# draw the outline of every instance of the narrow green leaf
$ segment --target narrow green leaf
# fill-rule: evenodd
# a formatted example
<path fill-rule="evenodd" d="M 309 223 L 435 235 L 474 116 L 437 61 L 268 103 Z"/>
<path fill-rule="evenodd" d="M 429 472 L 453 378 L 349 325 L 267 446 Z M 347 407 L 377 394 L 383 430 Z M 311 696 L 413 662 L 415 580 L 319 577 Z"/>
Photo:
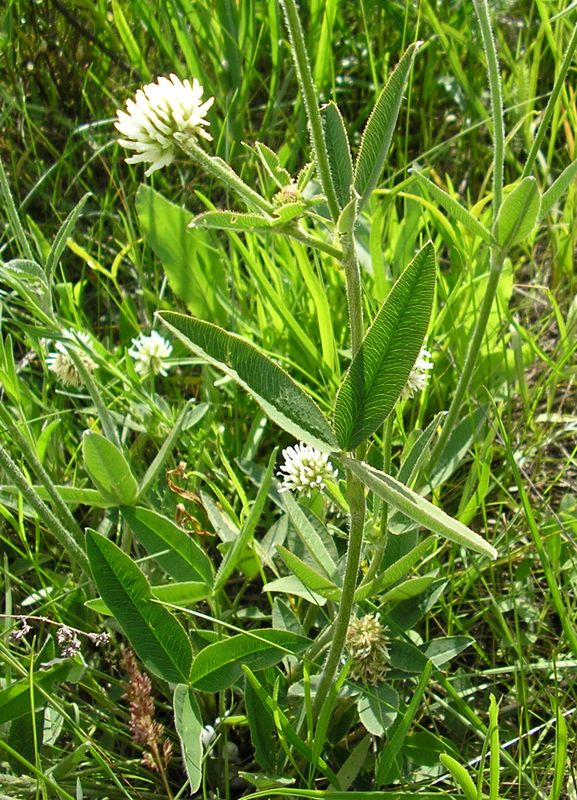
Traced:
<path fill-rule="evenodd" d="M 202 771 L 203 749 L 201 738 L 203 724 L 200 709 L 192 690 L 184 684 L 178 684 L 175 688 L 173 698 L 174 718 L 176 731 L 179 737 L 184 764 L 189 783 L 189 790 L 192 795 L 199 789 L 202 781 Z"/>
<path fill-rule="evenodd" d="M 330 453 L 339 449 L 335 435 L 328 421 L 309 395 L 293 381 L 288 374 L 254 346 L 237 335 L 229 333 L 213 324 L 177 313 L 165 311 L 157 313 L 164 325 L 196 354 L 232 378 L 250 393 L 274 422 L 297 438 L 302 440 L 324 452 Z"/>
<path fill-rule="evenodd" d="M 466 800 L 478 800 L 478 795 L 476 785 L 465 768 L 458 761 L 448 754 L 441 754 L 439 758 L 444 767 L 450 772 L 456 784 L 462 791 L 465 796 Z"/>
<path fill-rule="evenodd" d="M 526 177 L 505 198 L 500 208 L 494 227 L 494 236 L 501 249 L 506 251 L 527 237 L 533 230 L 538 219 L 541 203 L 541 199 L 536 180 L 532 177 Z"/>
<path fill-rule="evenodd" d="M 187 581 L 183 582 L 168 583 L 155 586 L 151 586 L 151 592 L 153 597 L 163 603 L 186 607 L 194 604 L 211 596 L 213 592 L 211 588 L 205 583 L 197 581 Z"/>
<path fill-rule="evenodd" d="M 369 597 L 375 596 L 403 578 L 427 553 L 436 541 L 434 537 L 428 537 L 386 569 L 382 574 L 366 585 L 361 584 L 356 590 L 355 597 L 355 602 L 361 602 Z"/>
<path fill-rule="evenodd" d="M 464 636 L 452 636 L 450 637 L 439 637 L 428 642 L 420 648 L 424 654 L 432 663 L 437 668 L 441 667 L 476 642 L 472 637 Z"/>
<path fill-rule="evenodd" d="M 145 80 L 149 80 L 151 76 L 148 68 L 146 59 L 140 48 L 136 39 L 133 34 L 131 24 L 129 24 L 124 14 L 121 4 L 116 0 L 112 0 L 112 4 L 113 20 L 121 41 L 128 55 L 133 66 L 137 69 L 139 73 Z"/>
<path fill-rule="evenodd" d="M 497 558 L 497 550 L 480 536 L 458 521 L 453 518 L 418 494 L 387 474 L 371 467 L 367 464 L 356 461 L 350 458 L 345 458 L 344 462 L 347 468 L 373 492 L 420 525 L 457 544 L 468 548 L 493 559 Z"/>
<path fill-rule="evenodd" d="M 281 495 L 284 506 L 294 526 L 299 537 L 320 568 L 328 578 L 332 579 L 337 571 L 337 565 L 325 546 L 321 537 L 314 525 L 322 525 L 308 509 L 302 508 L 288 491 Z"/>
<path fill-rule="evenodd" d="M 275 448 L 270 457 L 268 465 L 253 505 L 240 533 L 235 539 L 231 547 L 226 554 L 217 573 L 214 583 L 214 592 L 217 593 L 224 585 L 237 566 L 245 550 L 252 540 L 266 501 L 272 480 L 278 448 Z"/>
<path fill-rule="evenodd" d="M 321 607 L 326 605 L 326 599 L 305 586 L 299 578 L 294 575 L 290 575 L 267 582 L 263 587 L 263 592 L 278 592 L 292 596 L 292 595 L 301 597 L 312 603 Z"/>
<path fill-rule="evenodd" d="M 411 700 L 404 713 L 399 719 L 399 723 L 395 728 L 387 747 L 383 748 L 377 761 L 376 782 L 379 787 L 389 783 L 390 777 L 395 772 L 396 761 L 418 709 L 427 686 L 432 669 L 432 665 L 428 662 L 423 669 Z M 385 791 L 381 795 L 386 796 Z"/>
<path fill-rule="evenodd" d="M 230 688 L 242 675 L 242 666 L 247 665 L 254 671 L 272 666 L 288 655 L 294 655 L 304 651 L 311 644 L 309 639 L 289 632 L 270 629 L 260 629 L 251 634 L 243 633 L 232 637 L 226 640 L 209 645 L 199 652 L 194 660 L 190 674 L 190 684 L 201 691 L 214 692 Z"/>
<path fill-rule="evenodd" d="M 369 749 L 372 743 L 372 736 L 364 736 L 356 745 L 346 759 L 342 766 L 341 766 L 337 775 L 341 789 L 345 792 L 352 785 L 360 772 L 365 766 Z"/>
<path fill-rule="evenodd" d="M 46 278 L 50 281 L 59 262 L 61 256 L 66 246 L 66 242 L 71 235 L 76 223 L 80 216 L 89 197 L 92 197 L 91 193 L 86 193 L 79 201 L 69 214 L 57 234 L 46 260 L 45 266 Z"/>
<path fill-rule="evenodd" d="M 392 409 L 406 383 L 421 348 L 428 327 L 434 296 L 435 274 L 435 258 L 432 244 L 428 243 L 416 256 L 396 282 L 368 331 L 340 386 L 335 403 L 334 422 L 338 440 L 344 450 L 352 450 L 379 428 Z"/>
<path fill-rule="evenodd" d="M 477 236 L 490 245 L 494 243 L 493 237 L 488 229 L 481 223 L 465 208 L 461 204 L 419 171 L 415 170 L 413 173 L 418 181 L 426 190 L 433 200 L 445 208 L 449 213 L 449 215 L 465 226 L 472 234 Z"/>
<path fill-rule="evenodd" d="M 194 536 L 187 533 L 167 517 L 155 511 L 141 507 L 122 507 L 121 513 L 138 540 L 172 578 L 176 581 L 198 580 L 209 586 L 213 586 L 213 570 L 211 560 L 195 540 Z"/>
<path fill-rule="evenodd" d="M 351 189 L 353 178 L 353 165 L 347 131 L 340 111 L 335 102 L 331 101 L 320 108 L 321 118 L 323 123 L 330 168 L 338 201 L 341 209 L 345 207 L 351 198 Z"/>
<path fill-rule="evenodd" d="M 87 551 L 95 583 L 104 601 L 130 641 L 132 647 L 147 669 L 164 680 L 174 683 L 185 682 L 188 678 L 192 657 L 192 648 L 186 632 L 174 615 L 161 605 L 153 600 L 150 585 L 136 564 L 111 541 L 89 528 L 87 532 Z"/>
<path fill-rule="evenodd" d="M 341 589 L 332 581 L 322 575 L 288 550 L 280 544 L 276 546 L 277 551 L 287 566 L 302 583 L 306 587 L 312 591 L 330 600 L 338 601 L 341 594 Z"/>
<path fill-rule="evenodd" d="M 99 492 L 104 498 L 112 500 L 118 505 L 130 505 L 135 501 L 138 491 L 138 485 L 121 450 L 108 439 L 96 432 L 85 432 L 82 442 L 83 455 L 85 468 Z"/>
<path fill-rule="evenodd" d="M 34 710 L 46 705 L 47 701 L 43 692 L 50 692 L 56 683 L 66 682 L 77 682 L 82 676 L 84 670 L 77 663 L 70 661 L 56 663 L 50 667 L 40 670 L 35 670 L 33 684 L 34 691 L 32 697 L 31 692 L 32 685 L 29 677 L 16 681 L 0 690 L 0 724 L 22 717 L 30 713 L 32 699 L 34 702 Z"/>
<path fill-rule="evenodd" d="M 265 703 L 264 704 L 245 674 L 244 701 L 251 739 L 254 749 L 255 758 L 260 767 L 264 769 L 269 775 L 274 775 L 277 768 L 277 756 L 279 749 L 275 734 L 276 730 L 274 718 L 272 713 Z"/>
<path fill-rule="evenodd" d="M 577 175 L 577 159 L 565 168 L 543 195 L 542 198 L 540 213 L 540 218 L 544 218 L 549 213 L 553 207 L 568 188 Z"/>
<path fill-rule="evenodd" d="M 254 150 L 259 158 L 263 166 L 268 174 L 280 189 L 281 189 L 291 184 L 291 175 L 281 164 L 278 155 L 270 148 L 267 145 L 257 141 L 254 146 Z"/>
<path fill-rule="evenodd" d="M 201 403 L 197 405 L 193 405 L 192 399 L 186 403 L 154 459 L 148 468 L 139 486 L 138 493 L 139 497 L 143 496 L 154 482 L 159 473 L 163 468 L 179 438 L 180 434 L 183 429 L 187 430 L 198 423 L 207 411 L 209 407 L 207 403 Z"/>
<path fill-rule="evenodd" d="M 404 90 L 418 45 L 413 43 L 407 49 L 379 96 L 364 129 L 354 171 L 354 187 L 360 198 L 360 208 L 364 204 L 375 187 L 381 175 L 397 121 Z"/>
<path fill-rule="evenodd" d="M 418 596 L 428 589 L 430 585 L 435 581 L 435 576 L 420 576 L 409 579 L 392 588 L 380 598 L 381 603 L 391 605 L 408 600 Z"/>

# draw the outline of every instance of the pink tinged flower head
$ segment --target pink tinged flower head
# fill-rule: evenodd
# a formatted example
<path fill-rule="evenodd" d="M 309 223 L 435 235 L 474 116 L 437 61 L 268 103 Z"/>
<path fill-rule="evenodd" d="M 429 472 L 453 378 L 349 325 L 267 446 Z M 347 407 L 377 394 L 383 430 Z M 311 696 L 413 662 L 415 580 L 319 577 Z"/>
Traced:
<path fill-rule="evenodd" d="M 433 368 L 433 362 L 429 360 L 432 354 L 424 348 L 422 348 L 410 373 L 405 386 L 402 391 L 400 396 L 403 401 L 414 396 L 414 394 L 424 389 L 430 377 L 429 373 Z"/>
<path fill-rule="evenodd" d="M 120 145 L 136 152 L 126 159 L 127 163 L 150 162 L 149 166 L 145 172 L 146 176 L 172 162 L 179 147 L 184 148 L 189 141 L 195 142 L 200 138 L 210 141 L 212 137 L 205 128 L 210 124 L 205 115 L 214 102 L 214 96 L 202 102 L 203 88 L 196 78 L 182 81 L 173 73 L 168 78 L 162 77 L 138 90 L 134 98 L 127 101 L 125 110 L 118 110 L 115 125 L 121 136 L 118 140 Z"/>
<path fill-rule="evenodd" d="M 301 442 L 294 446 L 290 446 L 282 450 L 284 461 L 277 474 L 282 480 L 280 492 L 292 491 L 309 495 L 315 489 L 324 490 L 327 481 L 335 481 L 338 477 L 338 471 L 333 467 L 326 454 L 322 453 L 316 449 Z"/>

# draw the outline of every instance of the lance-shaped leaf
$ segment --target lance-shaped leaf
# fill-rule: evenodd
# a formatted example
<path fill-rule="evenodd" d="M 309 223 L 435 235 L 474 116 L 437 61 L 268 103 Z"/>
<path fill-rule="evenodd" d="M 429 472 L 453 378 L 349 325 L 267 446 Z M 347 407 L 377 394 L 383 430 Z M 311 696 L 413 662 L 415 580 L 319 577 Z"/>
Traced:
<path fill-rule="evenodd" d="M 345 207 L 351 198 L 351 187 L 353 179 L 353 166 L 348 137 L 344 122 L 340 111 L 335 103 L 331 101 L 319 109 L 324 127 L 325 138 L 329 160 L 329 164 L 337 196 L 341 209 Z"/>
<path fill-rule="evenodd" d="M 364 204 L 372 191 L 376 186 L 382 172 L 398 116 L 403 93 L 418 45 L 414 44 L 408 48 L 380 94 L 365 126 L 355 166 L 354 186 L 360 197 L 360 207 Z"/>
<path fill-rule="evenodd" d="M 96 585 L 103 599 L 130 641 L 132 647 L 148 670 L 166 681 L 175 683 L 187 681 L 192 659 L 192 648 L 186 632 L 174 615 L 161 605 L 154 601 L 149 583 L 134 561 L 111 541 L 94 531 L 88 529 L 86 543 L 88 556 Z"/>
<path fill-rule="evenodd" d="M 570 185 L 577 175 L 577 159 L 568 166 L 561 173 L 543 195 L 540 212 L 540 218 L 545 217 L 550 211 Z"/>
<path fill-rule="evenodd" d="M 347 457 L 344 462 L 346 466 L 357 478 L 377 495 L 420 525 L 453 542 L 495 559 L 498 552 L 479 535 L 389 475 L 366 464 Z"/>
<path fill-rule="evenodd" d="M 338 442 L 328 421 L 312 399 L 288 374 L 254 346 L 239 336 L 232 334 L 213 324 L 191 317 L 173 312 L 157 312 L 165 326 L 197 355 L 229 376 L 250 393 L 272 420 L 287 432 L 324 452 L 330 453 L 339 449 Z"/>
<path fill-rule="evenodd" d="M 478 236 L 490 245 L 494 243 L 493 237 L 484 225 L 456 200 L 419 171 L 415 170 L 414 173 L 417 180 L 426 190 L 433 199 L 447 210 L 452 217 L 461 223 L 474 235 Z"/>
<path fill-rule="evenodd" d="M 226 689 L 235 683 L 242 675 L 242 665 L 250 666 L 253 671 L 267 668 L 282 660 L 285 656 L 300 653 L 310 645 L 310 640 L 302 636 L 286 631 L 271 629 L 260 629 L 250 633 L 241 633 L 223 641 L 211 644 L 201 650 L 194 660 L 190 675 L 190 685 L 202 691 L 214 692 Z"/>
<path fill-rule="evenodd" d="M 344 450 L 352 450 L 378 429 L 393 408 L 407 380 L 421 348 L 428 326 L 433 302 L 435 277 L 435 259 L 432 243 L 427 243 L 396 282 L 367 333 L 341 385 L 335 403 L 334 422 L 338 440 Z"/>
<path fill-rule="evenodd" d="M 531 233 L 538 219 L 541 203 L 541 199 L 536 180 L 532 177 L 527 177 L 522 180 L 504 200 L 499 211 L 494 228 L 495 239 L 502 249 L 506 251 L 510 248 L 524 239 Z"/>
<path fill-rule="evenodd" d="M 184 764 L 189 782 L 190 793 L 196 793 L 202 782 L 203 747 L 201 739 L 203 724 L 202 717 L 198 703 L 191 688 L 184 684 L 178 684 L 174 689 L 173 702 L 175 727 L 179 737 Z"/>

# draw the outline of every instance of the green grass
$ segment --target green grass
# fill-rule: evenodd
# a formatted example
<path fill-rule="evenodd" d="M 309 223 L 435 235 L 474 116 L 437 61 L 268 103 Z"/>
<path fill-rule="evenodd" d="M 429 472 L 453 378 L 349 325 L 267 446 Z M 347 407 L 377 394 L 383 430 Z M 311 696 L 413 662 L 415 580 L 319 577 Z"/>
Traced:
<path fill-rule="evenodd" d="M 155 587 L 176 583 L 113 503 L 95 501 L 82 447 L 82 432 L 112 429 L 138 483 L 158 456 L 142 504 L 179 523 L 217 569 L 237 535 L 247 539 L 221 592 L 195 600 L 169 598 L 198 653 L 211 641 L 270 626 L 314 638 L 334 616 L 335 602 L 318 607 L 304 594 L 262 587 L 291 573 L 275 543 L 315 567 L 272 486 L 257 500 L 271 452 L 294 442 L 266 418 L 250 397 L 175 341 L 168 376 L 142 381 L 126 351 L 140 331 L 160 330 L 155 310 L 186 310 L 249 339 L 289 372 L 327 414 L 350 358 L 344 275 L 332 255 L 277 235 L 198 230 L 184 260 L 169 263 L 144 231 L 135 200 L 143 168 L 125 165 L 111 122 L 116 110 L 143 83 L 165 73 L 197 77 L 216 101 L 209 114 L 215 152 L 230 163 L 251 186 L 272 196 L 272 184 L 248 147 L 264 141 L 295 177 L 310 157 L 305 115 L 277 2 L 125 1 L 76 5 L 61 0 L 39 15 L 28 3 L 14 0 L 2 14 L 0 154 L 12 193 L 17 220 L 3 196 L 1 264 L 23 257 L 44 264 L 66 217 L 86 193 L 91 195 L 68 234 L 43 301 L 33 283 L 0 282 L 0 445 L 43 506 L 14 488 L 16 473 L 0 466 L 0 535 L 3 606 L 0 627 L 0 797 L 181 798 L 189 794 L 173 714 L 172 686 L 152 676 L 156 714 L 175 750 L 164 776 L 141 763 L 144 746 L 133 741 L 120 650 L 129 644 L 118 623 L 85 605 L 99 595 L 94 581 L 66 546 L 47 510 L 72 537 L 90 527 L 114 541 Z M 390 584 L 358 604 L 358 615 L 379 612 L 389 628 L 391 661 L 384 707 L 397 704 L 399 716 L 383 724 L 358 717 L 354 682 L 342 674 L 343 689 L 330 718 L 313 715 L 315 679 L 324 658 L 320 647 L 240 678 L 231 689 L 194 693 L 203 724 L 216 726 L 217 737 L 203 753 L 199 797 L 234 797 L 263 789 L 268 796 L 338 797 L 329 786 L 335 775 L 349 792 L 404 791 L 404 797 L 443 791 L 448 798 L 469 797 L 470 784 L 442 753 L 463 765 L 489 798 L 573 798 L 575 791 L 571 722 L 577 700 L 573 677 L 577 664 L 575 363 L 576 343 L 575 216 L 576 182 L 530 236 L 509 253 L 457 431 L 431 477 L 427 498 L 491 541 L 500 553 L 495 563 L 438 540 Z M 438 256 L 437 296 L 427 342 L 436 366 L 426 390 L 394 411 L 391 425 L 375 435 L 366 460 L 379 467 L 390 439 L 392 471 L 396 471 L 418 436 L 453 397 L 488 280 L 487 248 L 426 195 L 411 170 L 417 166 L 489 226 L 492 150 L 482 45 L 472 4 L 306 2 L 300 10 L 319 98 L 339 103 L 354 152 L 378 91 L 410 42 L 424 40 L 412 72 L 385 172 L 356 231 L 363 274 L 365 316 L 372 320 L 393 284 L 419 247 L 431 238 Z M 575 12 L 566 1 L 491 4 L 503 79 L 506 184 L 518 180 L 575 26 Z M 574 158 L 577 107 L 573 63 L 555 102 L 533 172 L 543 192 Z M 235 204 L 220 184 L 181 159 L 144 182 L 191 214 Z M 46 367 L 47 353 L 68 328 L 91 334 L 94 386 L 64 387 Z M 307 505 L 323 522 L 323 544 L 336 562 L 346 553 L 347 525 L 337 494 L 334 505 L 317 495 Z M 98 649 L 83 635 L 81 656 L 59 662 L 54 623 L 111 635 L 110 644 Z M 415 649 L 441 637 L 467 637 L 441 668 L 415 668 Z M 387 541 L 379 575 L 425 536 L 413 533 Z M 377 501 L 369 505 L 363 570 L 380 551 L 370 532 L 384 513 Z M 17 617 L 30 615 L 33 631 L 18 642 L 9 641 Z M 197 408 L 162 451 L 189 399 Z M 41 309 L 49 293 L 54 311 L 52 322 Z M 62 670 L 51 683 L 41 662 Z M 85 492 L 73 503 L 61 486 Z M 227 740 L 239 746 L 239 760 L 230 757 Z M 373 686 L 364 695 L 382 710 Z M 322 238 L 325 224 L 309 230 Z"/>

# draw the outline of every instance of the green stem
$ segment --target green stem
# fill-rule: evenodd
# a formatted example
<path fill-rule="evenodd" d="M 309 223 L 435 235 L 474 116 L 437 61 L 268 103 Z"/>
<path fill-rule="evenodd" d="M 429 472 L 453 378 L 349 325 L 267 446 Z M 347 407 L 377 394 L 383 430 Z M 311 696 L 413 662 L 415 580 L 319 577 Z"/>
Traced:
<path fill-rule="evenodd" d="M 221 158 L 210 155 L 201 147 L 192 141 L 183 146 L 184 152 L 198 162 L 208 174 L 212 175 L 224 185 L 236 194 L 251 208 L 255 208 L 271 216 L 274 211 L 274 206 L 242 180 L 236 172 Z"/>
<path fill-rule="evenodd" d="M 375 577 L 381 565 L 387 544 L 388 540 L 388 516 L 389 506 L 386 502 L 375 496 L 374 503 L 378 498 L 380 505 L 380 536 L 375 547 L 369 566 L 358 588 L 368 585 Z M 392 446 L 393 416 L 389 415 L 384 425 L 383 450 L 383 471 L 390 474 Z M 376 517 L 378 513 L 378 506 L 374 515 Z"/>
<path fill-rule="evenodd" d="M 356 255 L 354 241 L 354 235 L 350 233 L 341 236 L 342 250 L 342 263 L 345 273 L 351 342 L 352 357 L 354 358 L 362 343 L 364 335 L 362 288 L 359 264 Z"/>
<path fill-rule="evenodd" d="M 43 521 L 56 538 L 63 549 L 69 553 L 89 576 L 90 570 L 88 559 L 84 551 L 75 540 L 71 534 L 43 501 L 29 484 L 24 475 L 0 443 L 0 466 L 15 485 L 23 497 Z"/>
<path fill-rule="evenodd" d="M 340 662 L 353 608 L 363 542 L 364 526 L 366 507 L 365 488 L 361 481 L 347 471 L 347 496 L 350 512 L 350 528 L 343 587 L 337 616 L 334 623 L 332 641 L 317 689 L 314 710 L 318 717 L 325 702 L 330 702 L 328 691 Z M 359 266 L 354 247 L 354 238 L 353 233 L 341 235 L 343 250 L 342 262 L 346 279 L 352 354 L 354 358 L 361 345 L 364 332 L 363 320 L 362 291 Z M 358 447 L 355 454 L 359 461 L 363 459 L 366 449 L 364 444 Z"/>
<path fill-rule="evenodd" d="M 310 247 L 319 250 L 328 254 L 340 261 L 344 257 L 341 248 L 330 244 L 330 243 L 309 234 L 297 227 L 286 228 L 286 233 L 292 238 L 297 240 Z"/>
<path fill-rule="evenodd" d="M 464 365 L 460 375 L 454 395 L 444 422 L 441 434 L 432 452 L 428 466 L 429 474 L 432 474 L 434 468 L 443 452 L 448 439 L 457 421 L 465 395 L 470 383 L 481 344 L 486 328 L 498 285 L 503 263 L 504 257 L 501 251 L 493 250 L 491 254 L 491 264 L 488 283 L 466 356 Z"/>
<path fill-rule="evenodd" d="M 284 13 L 290 41 L 292 54 L 302 95 L 309 126 L 312 147 L 321 184 L 326 197 L 332 219 L 336 222 L 340 214 L 340 208 L 335 190 L 331 172 L 321 116 L 302 29 L 296 5 L 295 0 L 280 0 Z"/>
<path fill-rule="evenodd" d="M 350 530 L 345 573 L 339 609 L 337 615 L 333 629 L 333 637 L 331 645 L 316 692 L 314 707 L 314 713 L 318 720 L 325 702 L 330 700 L 328 691 L 340 662 L 353 607 L 363 539 L 365 511 L 365 492 L 363 484 L 350 473 L 347 473 L 347 495 L 350 506 Z"/>
<path fill-rule="evenodd" d="M 500 73 L 494 36 L 491 25 L 488 4 L 487 0 L 473 0 L 479 23 L 486 57 L 491 103 L 493 130 L 493 219 L 496 219 L 502 201 L 504 162 L 504 151 L 505 137 Z"/>
<path fill-rule="evenodd" d="M 531 173 L 535 161 L 556 106 L 558 98 L 562 90 L 565 78 L 574 56 L 577 46 L 577 25 L 574 26 L 570 41 L 561 66 L 555 82 L 541 121 L 529 153 L 523 170 L 522 177 L 528 177 Z"/>
<path fill-rule="evenodd" d="M 15 423 L 6 407 L 0 405 L 0 416 L 22 453 L 31 466 L 47 492 L 62 523 L 71 533 L 79 545 L 83 542 L 84 536 L 80 527 L 62 498 L 48 473 L 38 458 L 26 437 Z"/>
<path fill-rule="evenodd" d="M 108 439 L 120 449 L 121 445 L 114 421 L 106 405 L 99 388 L 92 375 L 91 370 L 87 368 L 80 355 L 73 346 L 67 347 L 67 353 L 79 373 L 86 388 L 89 393 L 98 413 L 103 432 Z"/>

